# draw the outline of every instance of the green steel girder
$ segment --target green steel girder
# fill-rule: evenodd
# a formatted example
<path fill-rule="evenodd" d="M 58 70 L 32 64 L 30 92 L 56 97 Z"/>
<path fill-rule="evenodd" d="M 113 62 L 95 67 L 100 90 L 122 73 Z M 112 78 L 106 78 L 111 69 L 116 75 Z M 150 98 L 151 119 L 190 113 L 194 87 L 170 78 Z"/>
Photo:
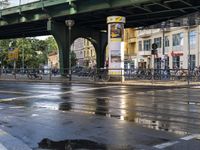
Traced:
<path fill-rule="evenodd" d="M 145 26 L 153 24 L 169 19 L 177 17 L 200 10 L 200 1 L 188 0 L 55 0 L 43 0 L 31 3 L 6 9 L 0 10 L 0 38 L 3 38 L 11 36 L 18 37 L 16 36 L 27 35 L 32 36 L 33 32 L 35 37 L 36 35 L 49 34 L 48 30 L 45 30 L 48 19 L 52 19 L 63 23 L 66 19 L 70 18 L 75 20 L 75 26 L 79 27 L 77 26 L 92 28 L 99 30 L 107 28 L 106 21 L 106 17 L 112 15 L 122 15 L 126 17 L 127 19 L 126 27 L 141 26 Z M 29 30 L 24 30 L 19 26 L 30 28 Z M 41 30 L 34 26 L 41 25 Z M 10 29 L 14 29 L 14 34 L 12 34 Z"/>

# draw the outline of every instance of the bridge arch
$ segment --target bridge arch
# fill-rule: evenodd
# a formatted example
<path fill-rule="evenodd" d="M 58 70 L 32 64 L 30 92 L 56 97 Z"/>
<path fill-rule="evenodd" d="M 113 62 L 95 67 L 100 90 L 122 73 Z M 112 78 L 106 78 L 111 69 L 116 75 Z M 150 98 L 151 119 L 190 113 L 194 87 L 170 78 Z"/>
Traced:
<path fill-rule="evenodd" d="M 77 61 L 77 65 L 86 67 L 93 68 L 96 66 L 97 62 L 96 55 L 97 57 L 97 45 L 95 40 L 89 37 L 78 37 L 74 38 L 71 45 L 71 49 L 76 55 Z"/>

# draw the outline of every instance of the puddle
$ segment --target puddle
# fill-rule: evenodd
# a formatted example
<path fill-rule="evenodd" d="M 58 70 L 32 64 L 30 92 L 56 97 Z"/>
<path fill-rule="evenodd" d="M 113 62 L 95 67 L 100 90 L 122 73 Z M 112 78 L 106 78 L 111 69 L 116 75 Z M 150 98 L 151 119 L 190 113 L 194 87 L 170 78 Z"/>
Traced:
<path fill-rule="evenodd" d="M 106 145 L 92 141 L 88 140 L 80 139 L 68 140 L 58 141 L 54 141 L 47 138 L 43 139 L 42 141 L 38 143 L 39 147 L 39 148 L 53 150 L 51 149 L 56 150 L 74 150 L 79 149 L 92 150 L 96 149 L 101 150 L 107 150 Z"/>

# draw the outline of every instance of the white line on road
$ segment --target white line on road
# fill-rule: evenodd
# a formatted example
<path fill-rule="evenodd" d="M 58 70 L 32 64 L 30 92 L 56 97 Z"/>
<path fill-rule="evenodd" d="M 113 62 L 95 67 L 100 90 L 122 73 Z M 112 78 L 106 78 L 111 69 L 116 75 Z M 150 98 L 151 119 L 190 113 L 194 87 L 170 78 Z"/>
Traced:
<path fill-rule="evenodd" d="M 4 147 L 0 142 L 0 150 L 9 150 L 5 147 Z"/>
<path fill-rule="evenodd" d="M 68 91 L 60 93 L 53 93 L 53 92 L 49 94 L 36 95 L 28 96 L 15 97 L 11 98 L 0 99 L 0 103 L 1 102 L 11 101 L 19 99 L 24 99 L 39 98 L 45 98 L 49 96 L 55 96 L 67 94 L 71 94 L 81 92 L 96 90 L 102 89 L 106 89 L 118 87 L 122 87 L 120 86 L 105 86 L 103 87 L 99 87 L 91 88 L 83 89 L 72 91 Z"/>
<path fill-rule="evenodd" d="M 160 149 L 164 149 L 165 148 L 176 144 L 180 142 L 176 141 L 172 141 L 174 142 L 170 142 L 159 144 L 154 146 L 154 148 Z"/>
<path fill-rule="evenodd" d="M 195 138 L 199 138 L 200 136 L 200 134 L 192 134 L 194 135 L 190 135 L 182 138 L 180 139 L 183 140 L 187 141 Z"/>
<path fill-rule="evenodd" d="M 153 146 L 153 147 L 158 149 L 162 149 L 172 146 L 181 142 L 182 141 L 175 141 L 171 142 L 168 142 L 160 144 Z M 200 134 L 194 134 L 180 138 L 180 140 L 188 141 L 194 139 L 199 139 L 200 138 Z"/>
<path fill-rule="evenodd" d="M 13 94 L 30 94 L 32 93 L 24 92 L 20 92 L 12 91 L 8 91 L 0 90 L 0 93 Z"/>

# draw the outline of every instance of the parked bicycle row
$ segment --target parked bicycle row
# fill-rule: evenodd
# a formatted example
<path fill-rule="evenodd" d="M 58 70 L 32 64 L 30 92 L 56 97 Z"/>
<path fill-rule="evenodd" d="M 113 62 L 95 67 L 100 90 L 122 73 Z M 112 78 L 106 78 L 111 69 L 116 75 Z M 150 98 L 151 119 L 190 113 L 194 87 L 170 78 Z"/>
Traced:
<path fill-rule="evenodd" d="M 72 79 L 87 79 L 91 81 L 109 81 L 111 77 L 115 76 L 120 77 L 120 76 L 124 76 L 125 80 L 180 80 L 187 81 L 185 80 L 196 81 L 200 81 L 200 71 L 198 70 L 192 70 L 188 71 L 187 69 L 167 69 L 169 70 L 163 69 L 111 69 L 105 69 L 107 68 L 95 69 L 86 68 L 76 67 L 78 68 L 73 68 L 70 73 L 69 69 L 61 69 L 63 70 L 57 69 L 58 70 L 48 69 L 44 70 L 38 69 L 11 69 L 9 70 L 1 69 L 1 77 L 8 78 L 21 78 L 41 80 L 43 79 L 47 80 L 51 80 L 53 76 L 54 77 L 58 77 L 69 78 L 71 74 Z"/>

